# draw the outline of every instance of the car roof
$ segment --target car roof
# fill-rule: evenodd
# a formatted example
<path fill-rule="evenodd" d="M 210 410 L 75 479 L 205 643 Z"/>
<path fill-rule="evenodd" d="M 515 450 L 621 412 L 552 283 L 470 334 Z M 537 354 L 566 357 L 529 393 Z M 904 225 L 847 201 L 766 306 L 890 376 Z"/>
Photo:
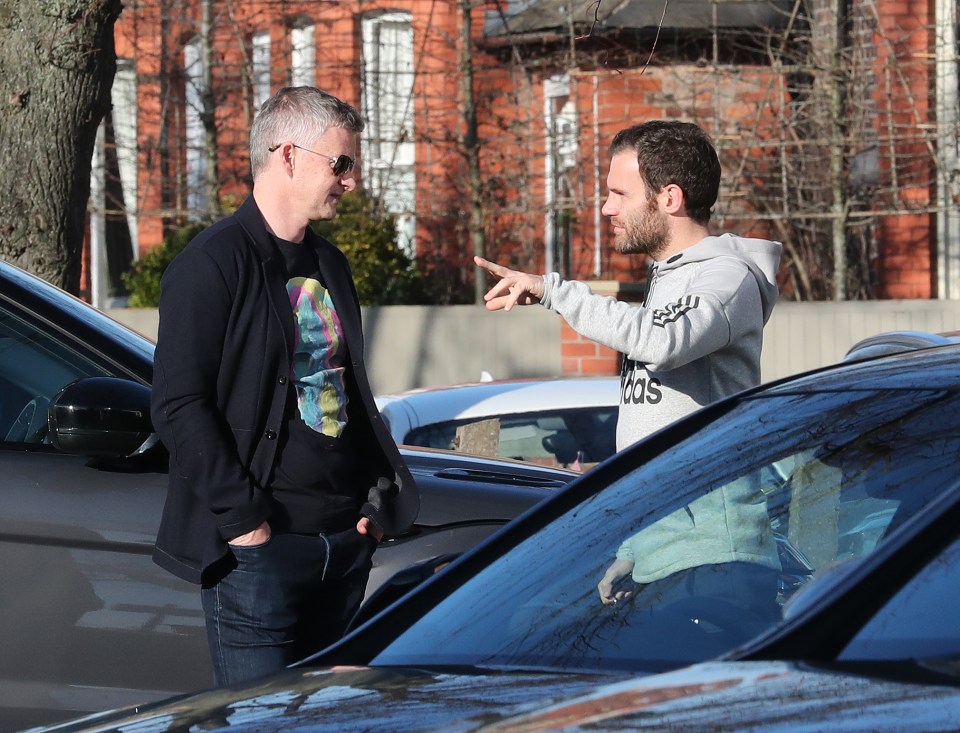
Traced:
<path fill-rule="evenodd" d="M 859 341 L 852 345 L 841 360 L 845 362 L 938 346 L 960 343 L 960 331 L 938 333 L 910 330 L 899 330 L 874 334 Z"/>
<path fill-rule="evenodd" d="M 956 390 L 960 384 L 960 342 L 950 342 L 943 345 L 885 354 L 875 358 L 842 362 L 799 375 L 792 375 L 750 390 L 770 395 L 800 392 L 819 392 L 853 390 L 928 389 Z"/>
<path fill-rule="evenodd" d="M 483 417 L 493 415 L 539 411 L 546 408 L 559 409 L 574 407 L 616 406 L 619 402 L 619 376 L 597 377 L 552 377 L 500 380 L 418 389 L 392 394 L 376 396 L 381 410 L 388 413 L 400 407 L 418 417 L 414 424 L 424 424 L 446 419 Z"/>
<path fill-rule="evenodd" d="M 152 374 L 154 342 L 84 301 L 44 280 L 10 263 L 0 260 L 0 281 L 4 286 L 0 293 L 0 300 L 7 300 L 49 322 L 73 339 L 99 352 L 145 383 L 149 383 Z"/>

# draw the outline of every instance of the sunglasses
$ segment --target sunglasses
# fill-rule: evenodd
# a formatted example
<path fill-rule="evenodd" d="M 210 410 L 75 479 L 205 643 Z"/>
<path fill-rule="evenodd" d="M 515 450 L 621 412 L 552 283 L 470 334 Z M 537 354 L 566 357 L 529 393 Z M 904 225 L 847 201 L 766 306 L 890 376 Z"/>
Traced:
<path fill-rule="evenodd" d="M 293 143 L 294 148 L 300 149 L 328 159 L 330 161 L 333 172 L 335 176 L 340 177 L 352 171 L 355 165 L 355 160 L 349 156 L 345 155 L 334 157 L 320 153 Z M 268 151 L 272 153 L 281 147 L 281 144 L 277 144 L 268 148 Z"/>

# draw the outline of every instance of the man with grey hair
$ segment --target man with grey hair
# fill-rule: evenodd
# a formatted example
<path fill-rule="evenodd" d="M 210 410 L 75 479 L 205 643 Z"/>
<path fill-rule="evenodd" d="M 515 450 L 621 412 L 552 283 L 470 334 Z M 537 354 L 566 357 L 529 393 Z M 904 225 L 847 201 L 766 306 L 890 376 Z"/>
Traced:
<path fill-rule="evenodd" d="M 216 685 L 230 684 L 265 675 L 317 651 L 339 638 L 362 600 L 376 543 L 386 534 L 399 534 L 412 524 L 419 508 L 416 488 L 396 446 L 379 417 L 365 368 L 359 303 L 347 259 L 333 244 L 311 231 L 310 222 L 334 219 L 341 196 L 357 187 L 353 173 L 362 118 L 355 108 L 315 87 L 287 87 L 265 101 L 249 134 L 253 192 L 237 211 L 200 233 L 171 264 L 163 276 L 152 400 L 153 423 L 170 454 L 169 488 L 154 554 L 154 561 L 178 576 L 200 585 Z"/>

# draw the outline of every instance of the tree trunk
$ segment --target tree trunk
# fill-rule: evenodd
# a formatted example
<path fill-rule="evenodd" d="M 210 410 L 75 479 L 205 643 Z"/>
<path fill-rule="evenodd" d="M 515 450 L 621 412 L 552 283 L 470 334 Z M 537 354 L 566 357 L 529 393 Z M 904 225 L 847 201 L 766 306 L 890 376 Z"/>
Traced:
<path fill-rule="evenodd" d="M 0 160 L 0 257 L 74 293 L 79 290 L 82 247 L 90 187 L 91 163 L 98 125 L 109 108 L 111 88 L 115 72 L 114 25 L 122 9 L 122 0 L 0 0 Z"/>

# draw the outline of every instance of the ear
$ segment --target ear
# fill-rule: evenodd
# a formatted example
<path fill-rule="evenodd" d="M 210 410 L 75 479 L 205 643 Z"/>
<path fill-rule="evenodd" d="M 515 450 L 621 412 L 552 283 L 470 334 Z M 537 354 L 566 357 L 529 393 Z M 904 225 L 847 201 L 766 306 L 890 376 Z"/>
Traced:
<path fill-rule="evenodd" d="M 291 142 L 283 142 L 280 146 L 278 151 L 281 163 L 285 171 L 292 172 L 294 167 L 295 147 Z"/>
<path fill-rule="evenodd" d="M 668 184 L 662 190 L 660 194 L 660 201 L 666 214 L 675 214 L 681 211 L 684 206 L 684 194 L 682 189 L 676 184 Z"/>

